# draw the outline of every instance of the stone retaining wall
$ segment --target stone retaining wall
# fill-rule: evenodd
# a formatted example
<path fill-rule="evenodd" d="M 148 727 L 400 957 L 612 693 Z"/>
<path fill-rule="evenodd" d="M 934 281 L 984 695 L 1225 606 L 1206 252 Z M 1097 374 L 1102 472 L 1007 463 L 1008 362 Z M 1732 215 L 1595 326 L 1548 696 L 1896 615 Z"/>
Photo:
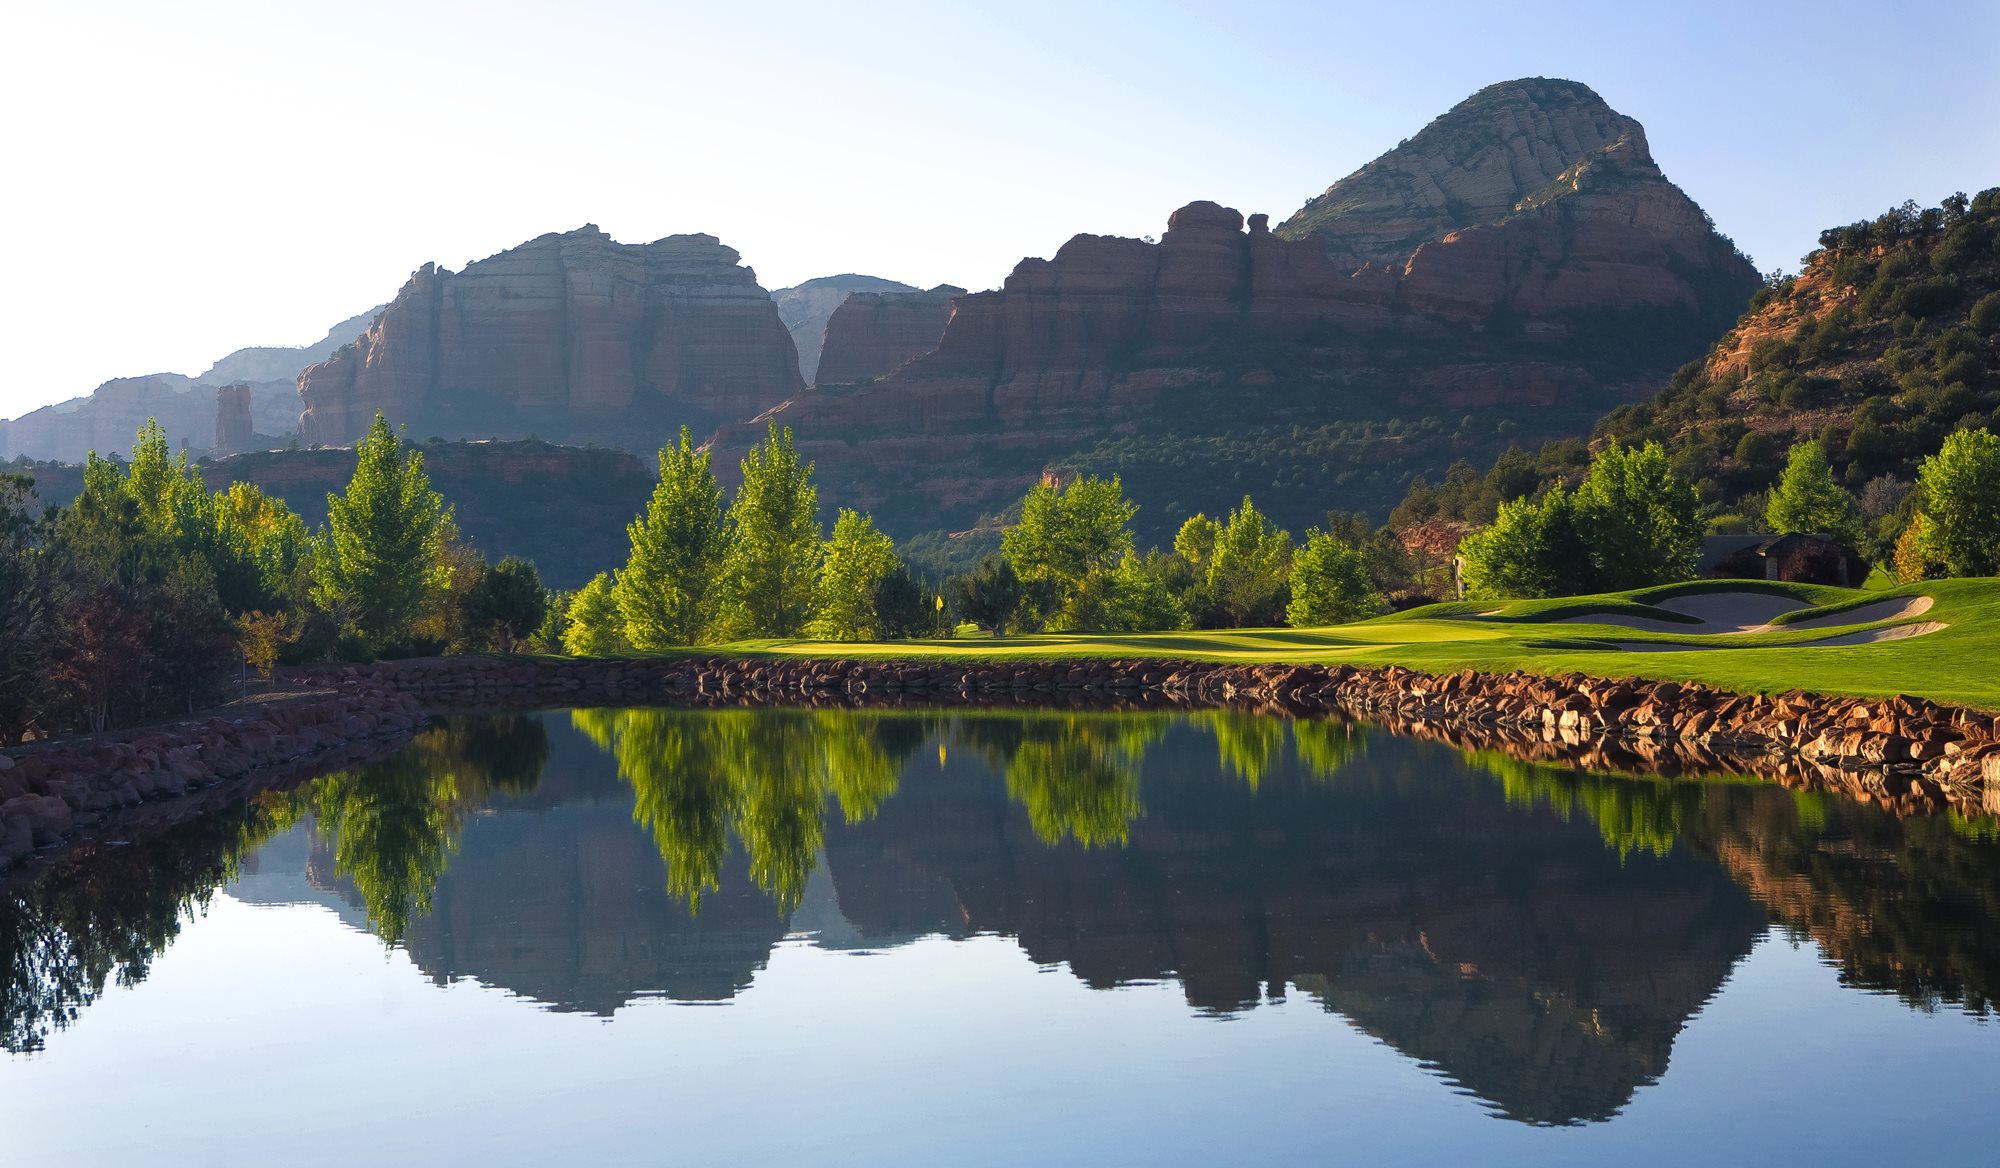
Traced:
<path fill-rule="evenodd" d="M 757 660 L 715 657 L 621 661 L 434 659 L 297 669 L 286 680 L 313 691 L 244 714 L 40 745 L 0 756 L 0 870 L 144 800 L 174 798 L 276 765 L 300 765 L 354 740 L 399 739 L 435 713 L 576 706 L 1055 706 L 1098 709 L 1228 707 L 1286 716 L 1364 718 L 1398 733 L 1533 759 L 1640 773 L 1744 773 L 1796 786 L 1833 790 L 1905 814 L 1951 808 L 1972 812 L 2000 810 L 2000 749 L 1994 716 L 1904 696 L 1885 700 L 1733 694 L 1697 684 L 1520 673 L 1431 675 L 1398 667 L 1239 665 L 1151 659 L 974 663 L 925 661 Z"/>

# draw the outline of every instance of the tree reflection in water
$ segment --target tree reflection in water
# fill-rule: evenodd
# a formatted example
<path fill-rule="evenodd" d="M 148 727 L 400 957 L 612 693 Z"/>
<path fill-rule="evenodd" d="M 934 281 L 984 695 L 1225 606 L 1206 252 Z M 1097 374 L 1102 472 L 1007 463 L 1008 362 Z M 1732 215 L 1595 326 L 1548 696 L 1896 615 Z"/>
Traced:
<path fill-rule="evenodd" d="M 968 752 L 991 767 L 1042 845 L 1100 851 L 1134 848 L 1134 825 L 1144 813 L 1147 766 L 1173 726 L 1191 726 L 1213 737 L 1217 774 L 1253 793 L 1285 770 L 1288 739 L 1295 770 L 1338 797 L 1337 773 L 1363 759 L 1369 739 L 1360 728 L 1337 722 L 1286 722 L 1221 711 L 1190 715 L 960 712 L 951 715 L 833 711 L 576 710 L 573 724 L 610 756 L 665 867 L 667 892 L 693 909 L 721 886 L 731 845 L 744 849 L 752 881 L 784 914 L 798 905 L 823 850 L 830 806 L 850 825 L 872 820 L 896 794 L 905 766 L 922 751 Z M 290 794 L 269 794 L 121 847 L 86 848 L 37 880 L 0 895 L 0 1047 L 35 1050 L 113 984 L 142 981 L 154 957 L 235 873 L 238 857 L 296 822 L 310 821 L 380 937 L 395 944 L 430 904 L 472 812 L 534 791 L 551 752 L 543 714 L 449 719 L 387 761 L 328 776 Z M 1606 846 L 1631 863 L 1675 853 L 1718 867 L 1787 930 L 1814 938 L 1850 985 L 1894 993 L 1920 1009 L 1956 1002 L 1981 1013 L 2000 991 L 2000 846 L 1993 823 L 1940 816 L 1898 821 L 1868 806 L 1756 784 L 1611 778 L 1480 753 L 1464 758 L 1469 772 L 1489 775 L 1520 814 L 1588 819 Z M 1450 766 L 1358 769 L 1356 792 L 1396 774 L 1445 776 L 1423 788 L 1448 801 Z M 1178 736 L 1170 773 L 1201 777 Z M 1441 748 L 1397 744 L 1402 749 L 1443 761 Z M 1180 797 L 1169 782 L 1152 792 L 1163 803 Z"/>
<path fill-rule="evenodd" d="M 228 811 L 196 819 L 152 840 L 80 852 L 23 891 L 0 895 L 0 1049 L 13 1052 L 41 1050 L 50 1033 L 66 1029 L 110 984 L 133 985 L 145 979 L 155 956 L 173 942 L 186 922 L 206 911 L 216 888 L 236 877 L 238 857 L 294 823 L 295 812 L 288 799 L 265 796 Z"/>
<path fill-rule="evenodd" d="M 825 805 L 831 796 L 849 822 L 867 820 L 894 791 L 904 763 L 930 736 L 929 720 L 887 714 L 792 710 L 695 711 L 670 709 L 574 710 L 573 724 L 616 758 L 621 777 L 634 789 L 634 818 L 650 830 L 666 866 L 668 891 L 697 910 L 703 893 L 716 890 L 731 833 L 749 855 L 752 878 L 787 913 L 799 902 L 823 842 Z"/>

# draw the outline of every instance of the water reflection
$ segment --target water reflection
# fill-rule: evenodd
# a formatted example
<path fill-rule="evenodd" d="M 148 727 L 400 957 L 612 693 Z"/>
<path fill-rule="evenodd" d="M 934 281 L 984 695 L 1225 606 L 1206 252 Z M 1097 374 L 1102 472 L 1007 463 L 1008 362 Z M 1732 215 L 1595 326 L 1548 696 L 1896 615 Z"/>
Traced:
<path fill-rule="evenodd" d="M 1100 988 L 1173 979 L 1194 1009 L 1223 1016 L 1302 994 L 1519 1121 L 1549 1124 L 1604 1120 L 1665 1072 L 1676 1036 L 1773 924 L 1816 941 L 1848 983 L 1927 1009 L 1987 1010 L 2000 960 L 2000 854 L 1990 825 L 1945 818 L 1898 820 L 1861 805 L 1762 785 L 1609 778 L 1367 734 L 1343 723 L 1289 723 L 1222 711 L 1191 715 L 622 710 L 454 719 L 392 758 L 119 847 L 101 847 L 0 898 L 0 1039 L 12 1051 L 37 1049 L 113 984 L 134 984 L 220 885 L 242 900 L 323 902 L 407 953 L 436 982 L 470 978 L 560 1009 L 608 1015 L 640 996 L 723 1002 L 748 987 L 787 934 L 825 946 L 881 950 L 922 936 L 1006 935 L 1032 959 Z"/>

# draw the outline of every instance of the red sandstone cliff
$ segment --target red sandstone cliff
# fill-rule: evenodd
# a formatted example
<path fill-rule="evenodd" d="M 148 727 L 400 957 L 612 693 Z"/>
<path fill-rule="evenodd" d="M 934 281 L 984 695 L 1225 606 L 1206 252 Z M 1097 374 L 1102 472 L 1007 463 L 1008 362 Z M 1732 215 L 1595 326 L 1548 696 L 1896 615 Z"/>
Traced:
<path fill-rule="evenodd" d="M 756 413 L 802 389 L 795 351 L 775 305 L 734 251 L 707 235 L 675 235 L 648 244 L 623 245 L 589 225 L 570 233 L 546 235 L 455 272 L 426 264 L 358 339 L 300 375 L 301 435 L 308 443 L 339 444 L 355 440 L 378 410 L 417 433 L 447 437 L 532 434 L 559 441 L 594 441 L 651 452 L 681 423 L 703 428 Z"/>
<path fill-rule="evenodd" d="M 921 289 L 900 282 L 863 274 L 847 273 L 806 280 L 799 285 L 773 290 L 771 295 L 797 349 L 801 374 L 807 384 L 814 383 L 827 328 L 831 317 L 850 296 L 860 292 L 915 293 Z"/>
<path fill-rule="evenodd" d="M 891 525 L 965 523 L 1013 498 L 1049 464 L 1082 455 L 1085 468 L 1173 479 L 1154 506 L 1227 507 L 1250 486 L 1225 452 L 1213 474 L 1181 465 L 1189 442 L 1273 444 L 1272 425 L 1342 443 L 1326 426 L 1367 421 L 1370 438 L 1312 462 L 1325 489 L 1302 495 L 1300 467 L 1277 467 L 1271 485 L 1287 490 L 1307 523 L 1326 508 L 1386 503 L 1410 476 L 1512 441 L 1582 431 L 1598 412 L 1651 390 L 1728 326 L 1758 283 L 1755 270 L 1650 159 L 1642 129 L 1580 84 L 1534 79 L 1484 89 L 1401 146 L 1336 185 L 1273 233 L 1266 218 L 1199 201 L 1176 211 L 1159 243 L 1079 234 L 1048 259 L 1023 259 L 999 291 L 958 297 L 936 350 L 867 385 L 835 386 L 832 378 L 772 413 L 817 461 L 829 502 L 877 508 Z M 719 432 L 722 467 L 763 432 L 760 424 Z M 1130 434 L 1153 444 L 1143 467 L 1104 450 Z"/>
<path fill-rule="evenodd" d="M 926 291 L 906 293 L 859 292 L 849 295 L 828 319 L 824 339 L 817 367 L 817 384 L 849 383 L 887 375 L 937 348 L 951 315 L 953 298 L 965 295 L 965 289 L 941 284 Z"/>

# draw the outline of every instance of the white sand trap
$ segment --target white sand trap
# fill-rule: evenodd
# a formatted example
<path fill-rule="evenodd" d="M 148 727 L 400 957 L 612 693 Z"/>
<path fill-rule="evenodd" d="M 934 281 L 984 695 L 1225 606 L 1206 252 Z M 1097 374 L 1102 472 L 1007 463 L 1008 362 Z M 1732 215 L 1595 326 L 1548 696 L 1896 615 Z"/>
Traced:
<path fill-rule="evenodd" d="M 1928 621 L 1857 632 L 1806 642 L 1801 646 L 1787 647 L 1827 647 L 1867 645 L 1925 635 L 1945 629 L 1948 625 L 1944 622 Z"/>
<path fill-rule="evenodd" d="M 1926 595 L 1890 599 L 1827 615 L 1809 618 L 1774 626 L 1781 630 L 1813 629 L 1877 623 L 1892 620 L 1905 620 L 1922 615 L 1932 608 L 1934 599 Z"/>
<path fill-rule="evenodd" d="M 1561 623 L 1603 624 L 1649 631 L 1696 634 L 1724 634 L 1763 631 L 1775 616 L 1810 607 L 1789 597 L 1753 592 L 1706 592 L 1674 597 L 1660 602 L 1652 607 L 1694 618 L 1697 624 L 1611 613 L 1585 614 L 1561 619 Z"/>
<path fill-rule="evenodd" d="M 1753 646 L 1740 646 L 1724 643 L 1615 642 L 1616 649 L 1629 652 L 1707 652 L 1737 648 L 1750 650 L 1864 646 L 1930 634 L 1949 627 L 1945 622 L 1930 621 L 1913 623 L 1851 633 L 1809 641 L 1783 645 Z"/>
<path fill-rule="evenodd" d="M 1790 597 L 1754 592 L 1708 592 L 1678 596 L 1659 602 L 1655 607 L 1697 618 L 1708 627 L 1699 631 L 1724 633 L 1745 632 L 1765 626 L 1778 615 L 1811 607 Z"/>

